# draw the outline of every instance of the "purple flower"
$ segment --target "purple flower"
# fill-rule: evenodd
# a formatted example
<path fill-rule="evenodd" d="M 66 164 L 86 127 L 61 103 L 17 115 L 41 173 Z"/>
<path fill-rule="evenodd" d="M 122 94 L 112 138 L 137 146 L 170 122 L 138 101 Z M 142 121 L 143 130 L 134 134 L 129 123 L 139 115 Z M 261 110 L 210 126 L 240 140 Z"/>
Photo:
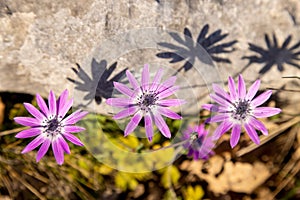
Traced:
<path fill-rule="evenodd" d="M 235 87 L 234 81 L 232 77 L 229 77 L 228 82 L 229 94 L 223 90 L 219 85 L 213 84 L 213 88 L 216 93 L 209 96 L 220 105 L 206 104 L 202 106 L 202 107 L 213 112 L 218 112 L 218 114 L 206 120 L 206 122 L 222 122 L 217 128 L 214 133 L 214 139 L 218 139 L 223 134 L 232 128 L 230 143 L 231 147 L 235 147 L 239 140 L 242 127 L 244 127 L 251 140 L 257 144 L 261 143 L 260 142 L 258 135 L 255 129 L 260 130 L 264 135 L 268 135 L 268 131 L 262 122 L 256 119 L 259 118 L 269 117 L 275 115 L 281 112 L 280 108 L 264 107 L 258 107 L 268 100 L 272 93 L 271 89 L 266 91 L 260 95 L 258 97 L 254 98 L 259 88 L 260 84 L 260 80 L 256 80 L 246 94 L 246 87 L 242 75 L 239 75 L 238 80 L 238 88 Z"/>
<path fill-rule="evenodd" d="M 208 131 L 206 130 L 205 129 L 204 124 L 200 124 L 202 125 L 197 125 L 192 127 L 188 127 L 188 129 L 183 132 L 183 137 L 182 139 L 187 141 L 184 145 L 185 148 L 188 149 L 188 156 L 193 156 L 194 160 L 202 159 L 206 160 L 215 153 L 212 150 L 215 145 L 215 144 L 212 139 L 212 137 L 208 135 Z"/>
<path fill-rule="evenodd" d="M 181 119 L 181 116 L 174 112 L 167 107 L 174 106 L 182 105 L 185 101 L 178 99 L 163 99 L 170 96 L 179 89 L 179 86 L 174 86 L 176 79 L 175 75 L 171 77 L 161 84 L 160 82 L 163 75 L 163 70 L 161 69 L 158 70 L 153 79 L 152 83 L 150 83 L 149 70 L 149 66 L 145 65 L 142 72 L 141 86 L 136 79 L 128 69 L 126 72 L 126 74 L 132 87 L 132 89 L 121 83 L 115 82 L 114 83 L 115 88 L 120 92 L 126 96 L 126 98 L 110 98 L 106 100 L 106 103 L 112 106 L 119 107 L 123 109 L 119 112 L 112 118 L 117 119 L 121 119 L 129 116 L 133 116 L 125 129 L 124 134 L 126 136 L 130 133 L 136 128 L 143 117 L 144 117 L 144 123 L 148 140 L 151 141 L 153 137 L 153 121 L 160 131 L 165 137 L 170 138 L 171 134 L 169 129 L 167 125 L 162 116 L 162 115 L 173 119 Z"/>
<path fill-rule="evenodd" d="M 18 138 L 26 138 L 38 136 L 26 146 L 22 152 L 22 153 L 26 153 L 32 150 L 41 145 L 37 153 L 36 161 L 38 162 L 46 153 L 48 150 L 51 143 L 52 148 L 56 161 L 60 166 L 64 161 L 64 152 L 70 155 L 70 150 L 68 145 L 65 139 L 66 139 L 75 144 L 83 147 L 83 144 L 78 138 L 71 134 L 73 132 L 79 132 L 85 130 L 84 128 L 73 125 L 83 118 L 88 112 L 78 110 L 73 113 L 64 119 L 66 114 L 71 107 L 73 103 L 73 99 L 68 100 L 68 90 L 65 90 L 57 100 L 56 99 L 54 94 L 51 90 L 48 99 L 49 110 L 45 102 L 39 94 L 36 95 L 37 103 L 41 111 L 37 109 L 32 105 L 28 103 L 24 103 L 25 107 L 28 111 L 34 118 L 28 117 L 15 117 L 14 120 L 19 124 L 26 126 L 30 126 L 31 128 L 20 132 L 15 136 Z"/>

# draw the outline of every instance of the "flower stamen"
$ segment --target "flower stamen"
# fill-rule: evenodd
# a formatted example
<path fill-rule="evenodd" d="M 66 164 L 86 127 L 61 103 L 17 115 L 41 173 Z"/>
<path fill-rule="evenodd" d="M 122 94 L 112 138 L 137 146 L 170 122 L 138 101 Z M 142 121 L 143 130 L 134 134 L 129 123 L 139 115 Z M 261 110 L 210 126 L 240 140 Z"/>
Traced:
<path fill-rule="evenodd" d="M 193 141 L 191 145 L 191 147 L 195 150 L 199 149 L 203 145 L 204 135 L 201 135 L 199 138 L 198 133 L 195 133 L 195 139 L 193 139 Z"/>
<path fill-rule="evenodd" d="M 48 120 L 47 130 L 52 132 L 56 130 L 60 125 L 60 124 L 56 118 L 53 119 L 49 121 Z"/>
<path fill-rule="evenodd" d="M 248 100 L 242 99 L 244 100 L 240 99 L 238 99 L 240 100 L 236 102 L 234 106 L 234 108 L 232 112 L 232 117 L 237 120 L 246 120 L 249 115 L 250 115 L 251 111 L 250 104 Z"/>

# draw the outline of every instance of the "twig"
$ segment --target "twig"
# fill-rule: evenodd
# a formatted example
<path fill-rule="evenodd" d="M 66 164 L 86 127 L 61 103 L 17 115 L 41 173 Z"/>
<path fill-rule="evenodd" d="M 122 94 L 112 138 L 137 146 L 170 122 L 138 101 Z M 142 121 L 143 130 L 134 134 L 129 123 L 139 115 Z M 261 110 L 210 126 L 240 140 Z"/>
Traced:
<path fill-rule="evenodd" d="M 294 167 L 291 173 L 287 179 L 283 180 L 280 184 L 272 194 L 272 199 L 275 199 L 276 195 L 292 180 L 300 170 L 300 162 L 297 162 L 297 163 Z"/>
<path fill-rule="evenodd" d="M 31 176 L 39 180 L 40 181 L 45 183 L 46 184 L 50 183 L 49 182 L 49 179 L 43 176 L 38 173 L 33 171 L 34 169 L 30 170 L 24 170 L 23 172 L 30 176 Z"/>
<path fill-rule="evenodd" d="M 271 130 L 269 136 L 267 137 L 260 138 L 261 140 L 261 144 L 259 145 L 254 144 L 254 143 L 245 148 L 238 151 L 236 155 L 238 156 L 236 157 L 240 157 L 256 149 L 261 145 L 265 144 L 266 143 L 284 131 L 294 125 L 300 122 L 300 116 L 299 116 L 290 120 L 284 124 L 274 130 Z"/>
<path fill-rule="evenodd" d="M 91 200 L 96 199 L 88 193 L 80 184 L 77 183 L 79 182 L 72 180 L 69 176 L 65 176 L 65 179 L 73 186 L 77 189 L 77 196 L 78 194 L 81 198 L 86 199 L 87 199 Z M 78 192 L 78 191 L 82 193 L 81 194 L 79 193 Z"/>
<path fill-rule="evenodd" d="M 0 133 L 0 137 L 3 136 L 15 133 L 19 132 L 28 128 L 29 127 L 19 127 L 21 128 L 16 128 L 14 129 L 1 132 Z"/>
<path fill-rule="evenodd" d="M 296 137 L 298 133 L 299 126 L 298 125 L 294 125 L 289 131 L 290 132 L 285 134 L 287 134 L 287 138 L 283 141 L 283 143 L 280 148 L 281 150 L 282 151 L 278 152 L 277 156 L 274 157 L 274 161 L 276 161 L 278 163 L 283 163 L 285 156 L 286 154 L 288 154 L 283 152 L 288 152 L 292 147 L 294 143 Z M 281 173 L 285 170 L 284 169 L 280 169 Z"/>
<path fill-rule="evenodd" d="M 277 188 L 276 189 L 272 194 L 273 195 L 273 199 L 275 199 L 276 195 L 293 179 L 300 170 L 300 163 L 299 158 L 297 160 L 297 158 L 298 156 L 294 156 L 296 157 L 296 161 L 295 158 L 290 160 L 287 164 L 290 171 L 289 177 L 288 175 L 289 171 L 287 171 L 285 176 L 287 176 L 287 178 L 281 181 Z M 297 150 L 294 154 L 294 155 L 298 153 Z"/>
<path fill-rule="evenodd" d="M 8 165 L 4 167 L 6 167 L 6 168 L 13 177 L 15 178 L 21 183 L 29 190 L 40 199 L 42 200 L 46 200 L 46 197 L 44 196 L 30 184 L 25 180 L 14 170 L 13 169 L 11 166 Z"/>
<path fill-rule="evenodd" d="M 286 76 L 281 78 L 295 78 L 300 79 L 300 77 L 296 76 Z"/>
<path fill-rule="evenodd" d="M 12 183 L 7 176 L 3 175 L 0 176 L 2 177 L 0 177 L 4 185 L 8 191 L 9 194 L 11 198 L 14 198 L 12 185 L 10 184 Z"/>
<path fill-rule="evenodd" d="M 283 89 L 273 88 L 269 87 L 271 88 L 265 88 L 271 90 L 276 90 L 290 92 L 300 92 L 300 90 L 287 89 Z"/>

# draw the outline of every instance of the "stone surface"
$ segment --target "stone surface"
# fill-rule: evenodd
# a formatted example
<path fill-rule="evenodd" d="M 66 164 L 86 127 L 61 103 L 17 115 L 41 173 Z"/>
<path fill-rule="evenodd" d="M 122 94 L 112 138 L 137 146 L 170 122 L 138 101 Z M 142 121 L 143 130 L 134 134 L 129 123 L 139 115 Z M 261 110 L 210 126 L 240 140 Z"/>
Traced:
<path fill-rule="evenodd" d="M 235 51 L 221 54 L 220 57 L 230 59 L 231 63 L 213 63 L 218 68 L 220 80 L 226 81 L 228 76 L 236 74 L 247 65 L 248 60 L 241 57 L 258 55 L 248 49 L 249 42 L 266 49 L 264 36 L 265 32 L 271 37 L 275 34 L 280 46 L 288 36 L 293 35 L 289 47 L 300 41 L 300 2 L 296 0 L 257 0 L 253 1 L 231 0 L 162 0 L 158 2 L 154 0 L 147 0 L 141 1 L 133 0 L 109 1 L 105 0 L 53 1 L 43 0 L 39 1 L 25 0 L 0 0 L 0 91 L 23 92 L 32 94 L 39 93 L 46 97 L 50 89 L 58 93 L 67 88 L 77 95 L 85 96 L 87 92 L 74 92 L 75 85 L 66 78 L 80 80 L 72 70 L 78 63 L 91 79 L 92 59 L 96 56 L 96 62 L 107 61 L 107 66 L 111 66 L 114 62 L 118 61 L 116 69 L 111 75 L 112 77 L 126 68 L 137 71 L 145 63 L 157 63 L 175 70 L 180 68 L 185 62 L 169 64 L 169 59 L 162 59 L 155 56 L 162 48 L 158 45 L 154 48 L 147 49 L 142 45 L 137 44 L 137 48 L 122 52 L 126 40 L 127 33 L 137 29 L 144 30 L 147 34 L 147 28 L 154 27 L 161 31 L 168 30 L 182 34 L 185 27 L 190 30 L 195 41 L 204 24 L 209 24 L 208 35 L 219 29 L 224 33 L 230 34 L 219 43 L 223 43 L 238 40 L 230 49 L 235 49 Z M 263 88 L 270 87 L 279 88 L 288 83 L 290 89 L 296 89 L 299 84 L 294 80 L 284 79 L 280 77 L 292 75 L 300 76 L 300 70 L 290 65 L 284 65 L 284 71 L 280 73 L 275 65 L 266 73 L 260 76 L 258 72 L 266 63 L 252 63 L 243 73 L 248 84 L 252 82 L 258 77 L 262 78 Z M 110 38 L 119 38 L 120 54 L 113 53 L 107 57 L 100 57 L 96 50 L 109 49 L 106 42 Z M 190 70 L 185 74 L 182 70 L 179 74 L 200 84 L 205 82 L 205 74 L 200 75 Z M 90 108 L 105 113 L 109 112 L 102 105 L 104 101 L 98 106 L 93 100 Z M 96 91 L 97 81 L 87 84 Z M 288 98 L 298 100 L 300 95 L 294 93 Z M 84 104 L 88 102 L 84 102 L 78 98 L 76 104 Z M 283 100 L 287 99 L 286 95 L 282 95 Z M 147 35 L 142 33 L 141 39 Z M 115 58 L 111 55 L 120 55 Z M 100 75 L 95 75 L 96 80 Z M 135 39 L 131 42 L 139 41 Z M 200 66 L 204 63 L 200 62 Z"/>

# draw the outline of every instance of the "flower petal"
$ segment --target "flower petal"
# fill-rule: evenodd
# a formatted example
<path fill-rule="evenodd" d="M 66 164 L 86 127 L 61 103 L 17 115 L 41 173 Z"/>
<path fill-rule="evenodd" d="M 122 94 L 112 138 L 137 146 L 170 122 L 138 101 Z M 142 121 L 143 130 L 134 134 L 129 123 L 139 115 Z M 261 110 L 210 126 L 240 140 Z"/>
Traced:
<path fill-rule="evenodd" d="M 63 132 L 63 136 L 68 140 L 74 144 L 79 146 L 83 146 L 84 145 L 77 137 L 70 133 L 65 132 L 64 134 Z"/>
<path fill-rule="evenodd" d="M 203 104 L 201 107 L 206 110 L 209 110 L 211 112 L 218 112 L 219 110 L 219 106 L 212 104 Z"/>
<path fill-rule="evenodd" d="M 25 147 L 21 153 L 23 154 L 28 152 L 31 151 L 37 147 L 47 139 L 44 135 L 40 134 L 42 135 L 40 135 L 33 140 Z"/>
<path fill-rule="evenodd" d="M 246 96 L 246 99 L 251 101 L 256 94 L 259 88 L 261 82 L 259 81 L 261 80 L 256 80 L 250 87 Z"/>
<path fill-rule="evenodd" d="M 143 116 L 140 112 L 137 112 L 131 119 L 129 123 L 127 125 L 124 132 L 124 136 L 126 136 L 132 132 L 133 132 L 136 127 L 137 127 Z"/>
<path fill-rule="evenodd" d="M 270 97 L 272 93 L 272 91 L 270 90 L 268 90 L 266 91 L 258 96 L 259 97 L 254 98 L 251 103 L 253 107 L 255 107 L 259 106 L 267 101 Z"/>
<path fill-rule="evenodd" d="M 192 154 L 194 159 L 195 159 L 194 154 L 194 150 L 191 148 L 190 148 L 188 153 L 187 156 L 192 156 Z M 197 159 L 196 158 L 196 160 L 197 160 Z"/>
<path fill-rule="evenodd" d="M 137 80 L 136 79 L 128 69 L 126 72 L 126 76 L 127 75 L 129 81 L 135 91 L 136 90 L 139 88 L 140 88 L 140 86 Z"/>
<path fill-rule="evenodd" d="M 115 82 L 113 83 L 116 89 L 123 94 L 127 95 L 128 97 L 132 97 L 132 96 L 134 92 L 134 91 L 130 89 L 125 85 L 121 83 Z"/>
<path fill-rule="evenodd" d="M 250 122 L 249 124 L 253 126 L 254 126 L 254 128 L 261 131 L 264 135 L 268 135 L 268 131 L 264 124 L 258 120 L 254 118 L 251 118 Z"/>
<path fill-rule="evenodd" d="M 260 144 L 260 141 L 256 131 L 255 130 L 252 126 L 252 125 L 246 123 L 244 126 L 246 130 L 247 133 L 253 142 L 257 144 L 257 145 Z"/>
<path fill-rule="evenodd" d="M 145 128 L 146 130 L 146 135 L 149 141 L 152 141 L 153 135 L 153 123 L 152 116 L 150 114 L 146 114 L 144 117 Z"/>
<path fill-rule="evenodd" d="M 199 151 L 194 151 L 193 154 L 193 159 L 195 160 L 199 160 L 200 156 L 200 155 Z"/>
<path fill-rule="evenodd" d="M 40 122 L 37 119 L 29 117 L 15 117 L 14 120 L 15 122 L 24 126 L 40 126 Z"/>
<path fill-rule="evenodd" d="M 142 72 L 141 85 L 143 89 L 144 90 L 148 90 L 149 88 L 150 83 L 149 82 L 149 65 L 147 64 L 145 64 L 143 69 Z"/>
<path fill-rule="evenodd" d="M 43 143 L 37 153 L 36 162 L 39 162 L 42 157 L 44 157 L 44 156 L 47 152 L 51 143 L 50 139 L 47 138 Z"/>
<path fill-rule="evenodd" d="M 230 141 L 231 148 L 234 148 L 237 144 L 239 140 L 241 132 L 241 125 L 237 124 L 235 124 L 232 129 L 232 131 Z"/>
<path fill-rule="evenodd" d="M 212 143 L 208 145 L 209 141 L 210 142 L 208 137 L 205 137 L 203 140 L 203 144 L 198 151 L 199 157 L 200 158 L 205 160 L 209 158 L 209 156 L 213 154 L 212 149 L 214 146 L 214 144 Z"/>
<path fill-rule="evenodd" d="M 194 127 L 190 126 L 188 126 L 187 129 L 186 128 L 183 132 L 183 137 L 186 139 L 190 140 L 191 134 L 195 132 L 195 131 Z M 187 142 L 189 142 L 188 140 Z"/>
<path fill-rule="evenodd" d="M 220 96 L 219 96 L 215 94 L 210 94 L 210 97 L 219 104 L 223 106 L 229 106 L 227 107 L 231 106 L 230 102 L 227 102 L 229 101 L 225 99 Z"/>
<path fill-rule="evenodd" d="M 256 107 L 253 113 L 256 118 L 263 118 L 273 116 L 280 113 L 281 111 L 282 110 L 278 108 L 268 107 L 258 107 L 257 109 Z"/>
<path fill-rule="evenodd" d="M 41 122 L 41 120 L 42 122 L 44 118 L 45 120 L 45 116 L 37 109 L 32 105 L 28 103 L 24 103 L 24 105 L 26 109 L 26 111 L 27 109 L 29 113 L 35 117 L 35 118 Z"/>
<path fill-rule="evenodd" d="M 29 128 L 31 129 L 24 130 L 18 133 L 15 137 L 18 138 L 28 138 L 36 136 L 40 134 L 41 134 L 42 130 L 41 128 Z"/>
<path fill-rule="evenodd" d="M 127 98 L 110 98 L 106 100 L 106 103 L 109 105 L 117 107 L 127 107 L 131 105 L 132 105 L 132 100 Z"/>
<path fill-rule="evenodd" d="M 46 117 L 47 116 L 49 115 L 49 110 L 45 102 L 42 97 L 38 94 L 36 94 L 36 97 L 37 103 L 39 107 Z"/>
<path fill-rule="evenodd" d="M 134 114 L 137 110 L 138 109 L 135 105 L 134 107 L 130 107 L 117 113 L 117 114 L 113 116 L 113 119 L 121 119 L 129 116 Z"/>
<path fill-rule="evenodd" d="M 155 114 L 154 117 L 154 121 L 156 125 L 160 131 L 165 137 L 170 138 L 171 136 L 171 134 L 169 128 L 164 120 L 160 114 Z"/>
<path fill-rule="evenodd" d="M 177 77 L 175 76 L 171 76 L 173 77 L 169 77 L 167 80 L 160 84 L 160 85 L 157 90 L 159 92 L 160 92 L 167 89 L 171 87 L 175 84 Z"/>
<path fill-rule="evenodd" d="M 54 155 L 55 158 L 57 163 L 60 165 L 62 165 L 64 161 L 64 154 L 63 149 L 59 141 L 60 140 L 55 139 L 57 140 L 53 140 L 52 143 L 52 148 Z"/>
<path fill-rule="evenodd" d="M 231 99 L 232 100 L 238 99 L 237 98 L 237 94 L 234 80 L 233 79 L 231 76 L 229 76 L 228 81 L 228 86 Z"/>
<path fill-rule="evenodd" d="M 49 114 L 55 116 L 57 113 L 57 104 L 54 92 L 51 90 L 49 94 L 48 100 L 49 108 Z"/>
<path fill-rule="evenodd" d="M 246 88 L 244 80 L 241 74 L 240 74 L 238 78 L 238 95 L 240 99 L 244 99 L 246 95 Z"/>
<path fill-rule="evenodd" d="M 66 114 L 69 110 L 73 104 L 73 99 L 70 100 L 66 102 L 65 101 L 63 106 L 61 106 L 61 107 L 58 111 L 58 116 L 60 119 L 64 118 Z"/>
<path fill-rule="evenodd" d="M 205 129 L 204 123 L 200 124 L 200 125 L 195 127 L 196 132 L 198 133 L 198 137 L 205 136 L 208 134 L 208 131 L 206 130 Z"/>
<path fill-rule="evenodd" d="M 186 103 L 186 101 L 182 99 L 167 99 L 163 100 L 158 100 L 157 103 L 158 105 L 163 106 L 169 107 L 172 106 L 176 106 L 181 105 Z"/>
<path fill-rule="evenodd" d="M 226 99 L 230 101 L 231 99 L 229 94 L 222 88 L 218 85 L 216 84 L 212 84 L 213 89 L 217 95 L 223 97 L 221 98 Z"/>
<path fill-rule="evenodd" d="M 57 106 L 58 114 L 62 108 L 63 110 L 63 108 L 65 104 L 65 102 L 67 102 L 68 95 L 69 93 L 67 89 L 65 89 L 59 97 L 57 101 Z"/>
<path fill-rule="evenodd" d="M 85 128 L 77 126 L 72 126 L 66 125 L 68 126 L 64 126 L 63 128 L 65 132 L 71 133 L 75 133 L 80 132 L 85 130 Z"/>
<path fill-rule="evenodd" d="M 63 148 L 64 152 L 67 152 L 65 153 L 70 154 L 70 150 L 69 146 L 62 136 L 59 136 L 57 139 L 61 147 Z"/>
<path fill-rule="evenodd" d="M 77 110 L 62 121 L 60 122 L 64 125 L 67 125 L 74 124 L 80 120 L 88 114 L 88 112 L 86 111 Z"/>
<path fill-rule="evenodd" d="M 158 110 L 159 113 L 169 118 L 174 119 L 181 119 L 182 117 L 178 114 L 174 112 L 167 108 L 163 107 L 159 107 Z"/>
<path fill-rule="evenodd" d="M 227 120 L 229 118 L 228 114 L 219 114 L 214 116 L 213 116 L 205 120 L 205 123 L 208 123 L 219 122 Z"/>
<path fill-rule="evenodd" d="M 157 96 L 161 99 L 165 98 L 172 95 L 173 94 L 179 89 L 179 86 L 173 86 L 173 87 L 160 91 Z"/>
<path fill-rule="evenodd" d="M 213 139 L 214 141 L 217 140 L 226 132 L 233 126 L 233 123 L 227 120 L 226 120 L 222 122 L 216 129 L 212 137 L 212 141 Z"/>
<path fill-rule="evenodd" d="M 160 68 L 155 75 L 153 79 L 151 87 L 148 89 L 151 91 L 155 91 L 160 84 L 161 79 L 163 75 L 163 70 L 164 69 Z"/>

